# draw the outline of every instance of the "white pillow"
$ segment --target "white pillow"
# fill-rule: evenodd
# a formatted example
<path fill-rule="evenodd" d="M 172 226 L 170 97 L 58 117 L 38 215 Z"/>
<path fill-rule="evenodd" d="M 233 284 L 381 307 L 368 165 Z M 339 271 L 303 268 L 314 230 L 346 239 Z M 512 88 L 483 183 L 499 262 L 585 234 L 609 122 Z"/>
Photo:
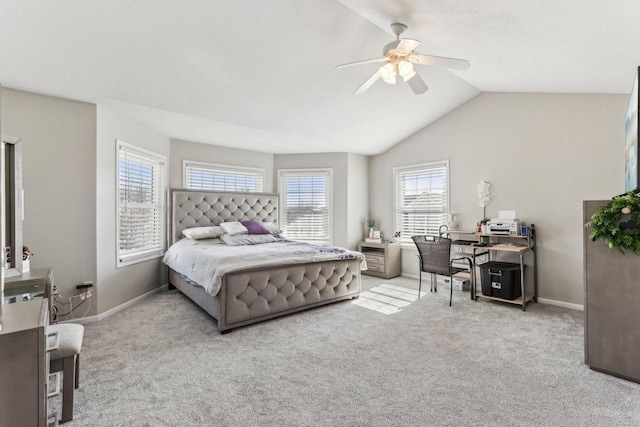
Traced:
<path fill-rule="evenodd" d="M 224 233 L 224 229 L 219 226 L 209 226 L 205 227 L 198 227 L 188 228 L 182 231 L 182 234 L 187 238 L 196 240 L 205 239 L 219 238 Z"/>
<path fill-rule="evenodd" d="M 221 226 L 227 234 L 231 235 L 244 234 L 248 234 L 248 229 L 239 222 L 235 221 L 233 222 L 224 222 L 220 224 L 220 228 Z"/>
<path fill-rule="evenodd" d="M 277 227 L 273 222 L 263 222 L 262 225 L 266 228 L 268 229 L 271 234 L 276 235 L 282 234 L 282 230 Z"/>

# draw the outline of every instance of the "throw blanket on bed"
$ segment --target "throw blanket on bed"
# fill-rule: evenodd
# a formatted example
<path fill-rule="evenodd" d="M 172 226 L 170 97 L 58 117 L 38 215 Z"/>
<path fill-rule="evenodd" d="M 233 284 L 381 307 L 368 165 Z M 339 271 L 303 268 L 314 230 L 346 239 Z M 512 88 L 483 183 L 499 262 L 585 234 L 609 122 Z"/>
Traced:
<path fill-rule="evenodd" d="M 363 254 L 342 248 L 332 246 L 314 245 L 282 239 L 274 243 L 240 246 L 230 246 L 219 243 L 218 239 L 195 240 L 185 238 L 172 245 L 163 257 L 163 262 L 172 269 L 203 287 L 213 296 L 217 294 L 221 286 L 223 276 L 228 273 L 249 269 L 297 264 L 345 259 L 360 259 L 362 270 L 366 269 L 366 262 Z"/>

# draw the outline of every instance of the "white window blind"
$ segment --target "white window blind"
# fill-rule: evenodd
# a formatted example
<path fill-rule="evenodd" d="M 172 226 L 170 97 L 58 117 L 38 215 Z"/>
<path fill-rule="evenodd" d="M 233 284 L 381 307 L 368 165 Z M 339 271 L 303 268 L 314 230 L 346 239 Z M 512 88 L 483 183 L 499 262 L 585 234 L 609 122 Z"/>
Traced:
<path fill-rule="evenodd" d="M 316 170 L 280 170 L 279 175 L 279 185 L 281 201 L 281 212 L 280 227 L 287 238 L 315 243 L 330 243 L 332 232 L 331 215 L 332 173 L 330 169 Z"/>
<path fill-rule="evenodd" d="M 259 192 L 263 191 L 263 183 L 264 169 L 246 168 L 190 161 L 183 162 L 184 178 L 184 187 L 192 189 L 200 189 L 216 191 Z"/>
<path fill-rule="evenodd" d="M 438 230 L 441 225 L 446 224 L 446 215 L 448 211 L 448 161 L 398 168 L 394 169 L 396 200 L 395 223 L 395 231 L 401 231 L 401 242 L 411 242 L 411 236 L 418 235 L 438 235 Z"/>
<path fill-rule="evenodd" d="M 165 175 L 166 161 L 164 157 L 120 141 L 117 142 L 118 159 L 118 216 L 117 221 L 118 255 L 118 266 L 125 265 L 161 256 L 164 252 L 165 208 L 165 192 L 166 184 Z"/>

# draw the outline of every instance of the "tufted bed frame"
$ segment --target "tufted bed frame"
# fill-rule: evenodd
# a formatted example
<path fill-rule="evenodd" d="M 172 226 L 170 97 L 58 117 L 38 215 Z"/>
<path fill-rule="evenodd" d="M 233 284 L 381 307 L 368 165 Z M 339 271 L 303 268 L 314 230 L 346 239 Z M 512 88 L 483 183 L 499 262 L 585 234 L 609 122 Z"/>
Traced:
<path fill-rule="evenodd" d="M 238 327 L 334 302 L 358 297 L 361 285 L 360 261 L 356 259 L 320 262 L 251 269 L 225 274 L 219 293 L 213 297 L 201 286 L 193 284 L 190 280 L 169 268 L 170 288 L 176 287 L 217 320 L 219 331 L 223 333 Z M 182 231 L 187 228 L 214 225 L 227 221 L 259 220 L 278 224 L 279 195 L 272 193 L 244 193 L 216 192 L 182 189 L 169 189 L 169 245 L 183 238 Z"/>

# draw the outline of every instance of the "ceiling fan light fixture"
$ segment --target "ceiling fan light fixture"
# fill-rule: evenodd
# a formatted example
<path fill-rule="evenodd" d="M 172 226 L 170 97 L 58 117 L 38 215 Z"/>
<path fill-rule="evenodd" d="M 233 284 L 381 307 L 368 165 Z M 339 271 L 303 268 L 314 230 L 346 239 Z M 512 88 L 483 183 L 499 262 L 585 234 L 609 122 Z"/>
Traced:
<path fill-rule="evenodd" d="M 380 76 L 385 83 L 392 84 L 397 84 L 397 77 L 395 68 L 393 64 L 388 63 L 383 66 L 379 68 L 378 72 Z"/>
<path fill-rule="evenodd" d="M 383 79 L 384 82 L 388 84 L 394 85 L 398 83 L 398 79 L 396 75 L 393 75 L 386 79 Z"/>
<path fill-rule="evenodd" d="M 404 81 L 408 80 L 406 77 L 410 75 L 413 76 L 412 73 L 415 74 L 414 69 L 414 67 L 412 63 L 406 60 L 400 60 L 397 66 L 398 70 L 398 74 L 406 80 Z"/>
<path fill-rule="evenodd" d="M 402 82 L 408 83 L 414 94 L 419 95 L 424 93 L 429 89 L 421 77 L 417 72 L 415 65 L 421 65 L 434 66 L 452 69 L 465 70 L 469 68 L 469 61 L 462 59 L 427 55 L 414 51 L 422 43 L 418 40 L 407 38 L 400 38 L 401 34 L 407 30 L 407 25 L 398 22 L 391 24 L 392 31 L 396 36 L 396 40 L 385 45 L 382 57 L 338 65 L 336 68 L 349 67 L 355 65 L 377 63 L 385 63 L 354 92 L 357 95 L 362 94 L 379 79 L 388 84 L 395 85 Z"/>

